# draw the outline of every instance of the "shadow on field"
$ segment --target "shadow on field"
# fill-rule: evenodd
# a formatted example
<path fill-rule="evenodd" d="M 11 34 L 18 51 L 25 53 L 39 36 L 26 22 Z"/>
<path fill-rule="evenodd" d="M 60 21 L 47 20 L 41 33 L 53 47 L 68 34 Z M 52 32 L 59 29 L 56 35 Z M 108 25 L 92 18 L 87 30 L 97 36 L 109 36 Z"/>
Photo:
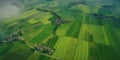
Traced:
<path fill-rule="evenodd" d="M 119 52 L 120 54 L 120 49 L 116 48 L 117 47 L 108 46 L 100 44 L 93 43 L 89 45 L 89 59 L 87 60 L 119 60 L 120 59 L 120 55 Z M 93 47 L 93 45 L 94 45 L 94 46 Z"/>
<path fill-rule="evenodd" d="M 32 51 L 25 49 L 24 50 L 22 49 L 20 50 L 19 50 L 15 52 L 11 52 L 6 55 L 2 60 L 27 60 L 28 58 L 32 53 Z"/>

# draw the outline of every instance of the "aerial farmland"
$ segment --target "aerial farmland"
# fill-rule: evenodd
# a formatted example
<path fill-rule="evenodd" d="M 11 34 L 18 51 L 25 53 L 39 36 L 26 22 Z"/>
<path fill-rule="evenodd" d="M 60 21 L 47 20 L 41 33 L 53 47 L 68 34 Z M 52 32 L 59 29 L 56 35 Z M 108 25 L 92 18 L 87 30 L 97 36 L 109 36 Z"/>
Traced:
<path fill-rule="evenodd" d="M 118 0 L 3 0 L 5 1 L 0 1 L 0 60 L 120 60 L 120 1 Z"/>

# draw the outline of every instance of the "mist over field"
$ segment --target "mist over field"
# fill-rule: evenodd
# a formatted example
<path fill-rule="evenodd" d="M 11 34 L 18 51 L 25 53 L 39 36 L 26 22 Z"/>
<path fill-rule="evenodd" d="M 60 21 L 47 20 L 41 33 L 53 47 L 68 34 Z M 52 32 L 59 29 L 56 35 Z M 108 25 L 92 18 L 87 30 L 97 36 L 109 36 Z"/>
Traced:
<path fill-rule="evenodd" d="M 0 19 L 5 19 L 11 17 L 13 17 L 20 14 L 21 10 L 22 10 L 21 7 L 18 6 L 13 3 L 20 3 L 18 1 L 14 0 L 0 0 Z"/>

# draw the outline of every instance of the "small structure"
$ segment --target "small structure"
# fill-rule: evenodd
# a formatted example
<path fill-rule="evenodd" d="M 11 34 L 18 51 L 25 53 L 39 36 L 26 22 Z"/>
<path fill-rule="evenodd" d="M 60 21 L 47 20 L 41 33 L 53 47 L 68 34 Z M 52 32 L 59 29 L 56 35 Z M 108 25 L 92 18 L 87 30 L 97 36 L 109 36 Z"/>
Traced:
<path fill-rule="evenodd" d="M 49 47 L 44 45 L 39 44 L 35 46 L 34 50 L 39 51 L 42 53 L 52 55 L 55 51 L 55 49 Z"/>
<path fill-rule="evenodd" d="M 22 40 L 23 42 L 24 38 L 22 37 L 24 33 L 25 32 L 20 31 L 19 32 L 15 32 L 11 34 L 8 35 L 1 40 L 1 43 L 6 43 L 9 42 L 7 43 L 12 42 L 18 40 Z"/>

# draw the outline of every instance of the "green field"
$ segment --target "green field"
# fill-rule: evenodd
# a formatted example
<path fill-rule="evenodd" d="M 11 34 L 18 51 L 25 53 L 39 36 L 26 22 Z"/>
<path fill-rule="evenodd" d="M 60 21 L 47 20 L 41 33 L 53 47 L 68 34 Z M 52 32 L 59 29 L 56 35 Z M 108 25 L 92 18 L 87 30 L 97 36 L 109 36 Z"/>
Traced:
<path fill-rule="evenodd" d="M 15 17 L 7 18 L 3 20 L 0 20 L 0 60 L 120 60 L 120 11 L 120 5 L 119 0 L 114 1 L 112 0 L 63 0 L 32 0 L 28 2 L 24 2 L 23 7 L 24 5 L 24 9 L 19 16 Z M 21 41 L 14 41 L 1 44 L 1 40 L 3 42 L 5 37 L 12 34 L 15 32 L 19 32 L 17 31 L 23 31 L 24 33 L 21 37 L 25 40 Z M 42 44 L 51 48 L 55 49 L 55 51 L 52 55 L 46 54 L 41 53 L 43 52 L 37 51 L 33 51 L 34 47 L 39 44 Z M 61 24 L 56 28 L 58 29 L 54 30 L 56 26 L 54 22 L 55 20 L 60 20 L 63 22 L 57 22 Z M 37 10 L 37 8 L 44 9 L 42 10 L 47 10 L 47 12 L 43 11 Z M 55 17 L 51 12 L 51 11 L 59 15 L 59 17 L 56 15 Z M 54 33 L 55 31 L 56 35 Z"/>

